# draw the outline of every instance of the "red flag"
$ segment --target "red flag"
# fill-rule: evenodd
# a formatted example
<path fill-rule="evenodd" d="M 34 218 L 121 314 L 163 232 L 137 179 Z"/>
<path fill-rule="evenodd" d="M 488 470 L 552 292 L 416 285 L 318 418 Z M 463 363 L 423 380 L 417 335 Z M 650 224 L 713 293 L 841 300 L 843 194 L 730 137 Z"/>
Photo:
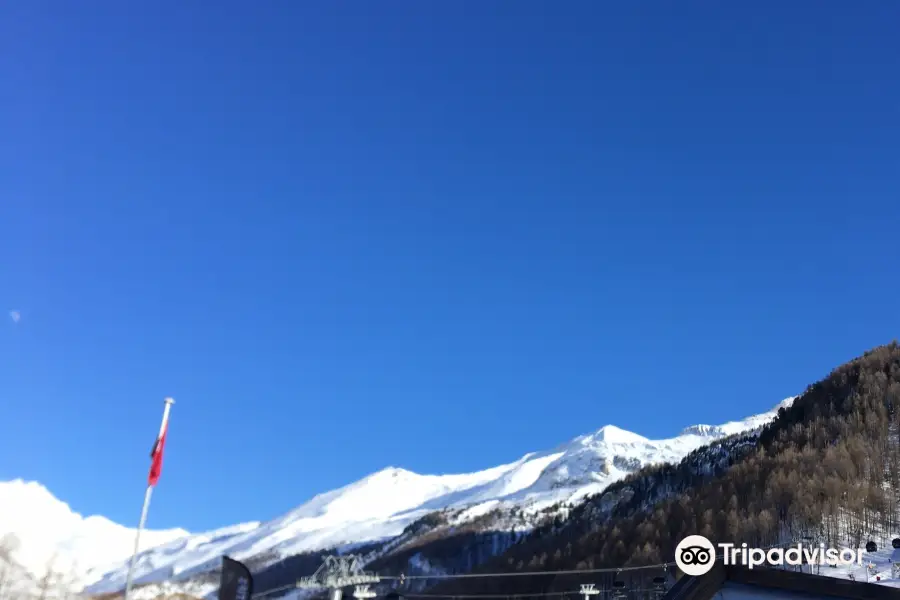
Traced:
<path fill-rule="evenodd" d="M 154 444 L 151 454 L 152 461 L 148 479 L 148 486 L 155 486 L 160 478 L 162 466 L 164 449 L 167 432 L 167 419 L 165 419 L 158 437 Z"/>

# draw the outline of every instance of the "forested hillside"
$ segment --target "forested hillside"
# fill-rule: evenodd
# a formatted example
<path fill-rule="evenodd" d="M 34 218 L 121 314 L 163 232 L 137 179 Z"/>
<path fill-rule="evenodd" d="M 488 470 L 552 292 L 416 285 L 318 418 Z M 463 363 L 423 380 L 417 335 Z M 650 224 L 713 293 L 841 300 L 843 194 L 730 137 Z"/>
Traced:
<path fill-rule="evenodd" d="M 596 568 L 659 563 L 672 559 L 676 543 L 687 535 L 699 533 L 715 541 L 742 541 L 754 546 L 806 539 L 833 545 L 860 545 L 870 536 L 891 536 L 900 528 L 900 348 L 895 342 L 875 349 L 833 371 L 830 375 L 809 387 L 789 408 L 781 408 L 777 419 L 757 437 L 730 438 L 696 452 L 677 465 L 643 469 L 575 509 L 566 522 L 542 528 L 503 554 L 479 567 L 480 571 L 522 571 Z M 519 577 L 457 580 L 441 583 L 431 588 L 434 593 L 526 593 L 541 589 L 572 589 L 575 578 Z"/>

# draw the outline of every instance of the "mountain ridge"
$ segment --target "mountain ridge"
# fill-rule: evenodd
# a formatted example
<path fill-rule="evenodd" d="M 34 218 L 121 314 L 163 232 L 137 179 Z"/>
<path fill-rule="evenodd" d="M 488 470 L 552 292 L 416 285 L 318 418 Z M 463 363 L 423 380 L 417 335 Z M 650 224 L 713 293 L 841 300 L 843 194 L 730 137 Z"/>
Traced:
<path fill-rule="evenodd" d="M 0 483 L 0 536 L 5 536 L 5 544 L 15 544 L 17 559 L 33 576 L 39 577 L 51 567 L 53 571 L 68 574 L 79 569 L 77 557 L 87 555 L 93 556 L 93 566 L 113 565 L 128 557 L 134 549 L 135 530 L 114 522 L 101 515 L 83 515 L 75 511 L 65 502 L 57 498 L 41 483 L 18 478 Z M 191 534 L 187 530 L 175 528 L 164 530 L 146 530 L 142 536 L 140 547 L 143 551 Z"/>
<path fill-rule="evenodd" d="M 195 534 L 182 530 L 149 531 L 142 535 L 142 550 L 136 563 L 135 580 L 138 584 L 185 578 L 214 569 L 223 554 L 245 559 L 267 555 L 272 561 L 296 554 L 401 537 L 406 527 L 431 513 L 455 510 L 454 522 L 463 523 L 495 511 L 521 511 L 526 521 L 508 526 L 528 528 L 528 519 L 560 503 L 574 503 L 603 490 L 609 484 L 646 465 L 680 460 L 689 452 L 723 436 L 760 427 L 772 419 L 779 408 L 793 401 L 789 398 L 770 411 L 716 426 L 698 425 L 684 428 L 682 435 L 655 441 L 610 424 L 546 451 L 527 453 L 517 460 L 475 472 L 434 475 L 421 474 L 392 465 L 342 487 L 319 494 L 304 503 L 269 521 L 252 521 Z M 95 542 L 110 549 L 101 559 L 90 556 L 91 565 L 82 566 L 77 578 L 88 593 L 111 593 L 122 589 L 135 531 L 95 515 L 81 518 L 81 522 L 104 520 L 116 527 L 117 543 Z M 33 574 L 42 567 L 34 557 L 26 567 Z M 66 554 L 68 536 L 58 543 L 57 554 Z M 82 556 L 90 554 L 87 541 L 76 548 Z M 26 482 L 0 482 L 0 490 Z M 0 531 L 16 533 L 7 523 Z M 25 534 L 22 547 L 33 544 Z M 0 512 L 11 514 L 1 501 Z"/>

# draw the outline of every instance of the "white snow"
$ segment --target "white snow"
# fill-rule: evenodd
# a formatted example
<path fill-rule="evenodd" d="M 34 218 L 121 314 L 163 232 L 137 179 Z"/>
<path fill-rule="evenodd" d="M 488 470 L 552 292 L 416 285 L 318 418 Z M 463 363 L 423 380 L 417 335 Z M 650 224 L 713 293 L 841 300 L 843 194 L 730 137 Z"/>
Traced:
<path fill-rule="evenodd" d="M 722 436 L 758 428 L 774 418 L 776 410 L 719 426 L 693 426 L 677 437 L 654 441 L 610 425 L 546 452 L 527 454 L 515 462 L 468 474 L 422 475 L 401 468 L 389 467 L 342 488 L 321 494 L 278 518 L 263 523 L 253 522 L 188 536 L 184 530 L 148 532 L 142 538 L 142 548 L 151 548 L 139 555 L 134 579 L 140 585 L 186 577 L 218 566 L 222 554 L 241 560 L 268 552 L 277 557 L 350 544 L 393 538 L 407 526 L 430 512 L 447 508 L 463 509 L 453 520 L 458 523 L 473 519 L 497 508 L 517 506 L 529 514 L 558 502 L 572 502 L 602 491 L 606 486 L 645 465 L 678 461 L 690 452 Z M 135 532 L 100 517 L 81 518 L 37 483 L 0 482 L 0 533 L 15 532 L 28 547 L 21 562 L 38 573 L 55 551 L 79 559 L 78 571 L 90 594 L 122 590 Z"/>
<path fill-rule="evenodd" d="M 117 564 L 129 557 L 134 548 L 135 531 L 99 516 L 84 517 L 56 498 L 41 484 L 18 479 L 0 483 L 0 535 L 11 534 L 17 538 L 19 544 L 12 558 L 36 578 L 42 577 L 48 569 L 75 580 L 81 579 L 90 568 Z M 164 531 L 147 530 L 142 534 L 141 549 L 149 549 L 190 534 L 186 530 L 173 529 Z"/>
<path fill-rule="evenodd" d="M 643 444 L 649 441 L 646 437 L 624 430 L 612 425 L 606 425 L 590 437 L 596 441 L 601 441 L 612 444 Z"/>

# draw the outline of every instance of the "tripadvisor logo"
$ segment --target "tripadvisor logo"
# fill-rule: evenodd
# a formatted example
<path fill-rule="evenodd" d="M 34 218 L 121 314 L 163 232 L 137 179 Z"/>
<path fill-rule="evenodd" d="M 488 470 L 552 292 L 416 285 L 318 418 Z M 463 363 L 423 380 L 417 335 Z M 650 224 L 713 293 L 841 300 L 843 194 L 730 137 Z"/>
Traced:
<path fill-rule="evenodd" d="M 719 543 L 718 548 L 707 538 L 695 534 L 685 538 L 676 546 L 675 561 L 680 570 L 689 576 L 700 576 L 710 571 L 719 557 L 725 565 L 742 565 L 752 569 L 756 566 L 767 565 L 775 566 L 812 564 L 838 566 L 855 564 L 859 565 L 863 563 L 863 550 L 847 548 L 842 549 L 826 548 L 824 544 L 814 547 L 799 544 L 786 548 L 751 548 L 745 543 L 739 546 L 733 543 Z"/>
<path fill-rule="evenodd" d="M 702 575 L 710 571 L 714 564 L 715 560 L 715 546 L 706 538 L 699 535 L 693 535 L 685 538 L 677 545 L 675 553 L 675 558 L 677 566 L 687 575 L 696 576 Z"/>

